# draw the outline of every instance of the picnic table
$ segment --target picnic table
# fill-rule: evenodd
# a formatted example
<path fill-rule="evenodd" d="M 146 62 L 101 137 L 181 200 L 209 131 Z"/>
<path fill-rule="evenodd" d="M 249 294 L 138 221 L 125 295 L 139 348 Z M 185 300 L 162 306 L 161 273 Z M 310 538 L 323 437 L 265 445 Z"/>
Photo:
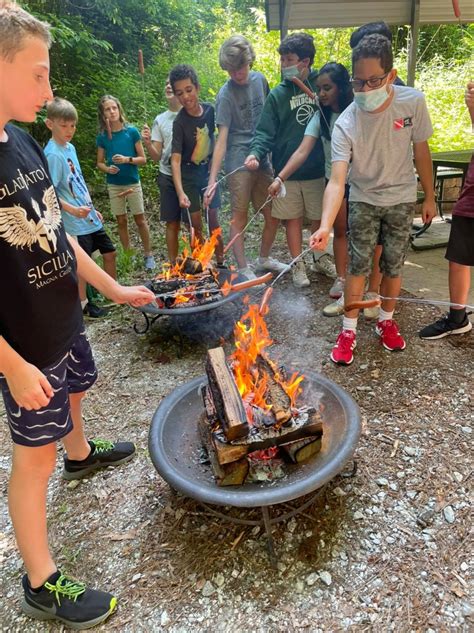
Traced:
<path fill-rule="evenodd" d="M 438 211 L 441 218 L 444 219 L 442 206 L 443 202 L 452 202 L 452 200 L 446 200 L 443 198 L 444 192 L 444 184 L 445 180 L 459 177 L 461 180 L 461 189 L 464 184 L 467 171 L 474 149 L 461 150 L 432 153 L 434 187 L 436 194 Z"/>

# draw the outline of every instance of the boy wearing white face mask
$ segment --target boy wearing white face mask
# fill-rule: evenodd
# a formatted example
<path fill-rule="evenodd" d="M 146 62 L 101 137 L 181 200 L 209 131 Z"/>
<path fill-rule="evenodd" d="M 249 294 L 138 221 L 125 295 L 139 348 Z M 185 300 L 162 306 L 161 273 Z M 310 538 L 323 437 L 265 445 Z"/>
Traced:
<path fill-rule="evenodd" d="M 313 117 L 317 103 L 290 80 L 295 77 L 300 79 L 314 94 L 316 87 L 317 72 L 312 69 L 315 53 L 313 37 L 308 34 L 299 32 L 287 36 L 281 43 L 278 49 L 280 56 L 282 75 L 282 82 L 271 90 L 265 102 L 245 164 L 248 169 L 255 170 L 270 151 L 275 175 L 283 183 L 280 172 L 303 139 L 306 126 Z M 304 164 L 291 175 L 285 183 L 286 197 L 274 199 L 272 205 L 272 217 L 284 220 L 289 251 L 292 259 L 302 253 L 302 229 L 304 216 L 312 221 L 312 231 L 319 227 L 322 209 L 322 200 L 325 184 L 324 157 L 322 143 L 319 138 Z M 304 261 L 300 260 L 293 267 L 292 272 L 293 284 L 300 289 L 309 286 L 310 282 L 306 274 Z M 337 276 L 334 264 L 328 254 L 323 254 L 315 263 L 315 270 L 333 278 Z"/>
<path fill-rule="evenodd" d="M 360 301 L 363 295 L 365 278 L 370 272 L 373 253 L 379 237 L 383 246 L 380 267 L 382 273 L 381 296 L 397 298 L 401 289 L 401 273 L 408 245 L 417 196 L 417 185 L 413 162 L 414 157 L 416 168 L 425 196 L 422 208 L 422 220 L 428 223 L 436 214 L 431 157 L 427 141 L 433 131 L 423 94 L 413 88 L 392 85 L 396 76 L 390 42 L 383 36 L 374 34 L 366 37 L 354 49 L 352 55 L 354 101 L 337 120 L 332 137 L 332 173 L 324 195 L 321 228 L 310 237 L 310 245 L 319 251 L 326 247 L 329 234 L 343 197 L 346 177 L 349 167 L 349 263 L 344 295 L 346 305 Z M 396 300 L 383 299 L 376 330 L 384 347 L 390 351 L 405 350 L 406 344 L 393 317 Z M 358 309 L 345 311 L 342 330 L 331 353 L 331 360 L 337 364 L 348 365 L 352 363 L 355 346 Z"/>

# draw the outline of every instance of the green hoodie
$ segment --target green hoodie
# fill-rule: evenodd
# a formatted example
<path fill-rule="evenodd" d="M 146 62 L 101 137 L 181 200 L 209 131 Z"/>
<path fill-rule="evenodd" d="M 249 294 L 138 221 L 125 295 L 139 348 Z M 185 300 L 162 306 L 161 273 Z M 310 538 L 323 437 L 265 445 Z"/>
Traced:
<path fill-rule="evenodd" d="M 293 153 L 298 147 L 303 139 L 306 127 L 313 115 L 316 108 L 315 103 L 290 80 L 283 80 L 280 84 L 271 90 L 265 102 L 256 130 L 249 153 L 255 155 L 260 161 L 268 152 L 272 152 L 272 161 L 276 175 L 283 168 Z M 288 180 L 310 180 L 324 177 L 324 158 L 322 142 L 318 139 L 312 151 L 303 165 L 291 176 Z M 317 72 L 312 70 L 305 83 L 314 91 Z"/>

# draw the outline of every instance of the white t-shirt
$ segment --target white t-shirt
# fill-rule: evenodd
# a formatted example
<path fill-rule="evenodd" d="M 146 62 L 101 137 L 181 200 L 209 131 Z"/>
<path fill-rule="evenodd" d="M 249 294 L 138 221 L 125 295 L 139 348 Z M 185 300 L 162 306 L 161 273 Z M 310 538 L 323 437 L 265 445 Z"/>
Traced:
<path fill-rule="evenodd" d="M 332 157 L 331 152 L 331 140 L 321 135 L 321 113 L 319 109 L 314 114 L 312 118 L 306 127 L 305 134 L 317 138 L 321 138 L 323 147 L 325 162 L 325 176 L 329 181 L 331 174 Z M 328 121 L 330 137 L 332 134 L 336 120 L 339 118 L 341 113 L 337 112 L 331 112 L 329 121 Z"/>
<path fill-rule="evenodd" d="M 173 123 L 178 113 L 167 110 L 156 117 L 153 123 L 151 136 L 151 140 L 159 142 L 163 144 L 162 156 L 159 165 L 160 172 L 169 176 L 172 176 L 171 164 L 170 163 L 172 138 Z"/>
<path fill-rule="evenodd" d="M 412 144 L 428 140 L 433 131 L 424 96 L 420 91 L 410 87 L 394 85 L 394 97 L 389 107 L 382 112 L 374 114 L 364 111 L 354 103 L 348 106 L 336 121 L 332 135 L 332 162 L 343 161 L 349 163 L 350 201 L 360 201 L 377 206 L 391 206 L 396 204 L 416 202 L 417 185 L 413 161 Z"/>

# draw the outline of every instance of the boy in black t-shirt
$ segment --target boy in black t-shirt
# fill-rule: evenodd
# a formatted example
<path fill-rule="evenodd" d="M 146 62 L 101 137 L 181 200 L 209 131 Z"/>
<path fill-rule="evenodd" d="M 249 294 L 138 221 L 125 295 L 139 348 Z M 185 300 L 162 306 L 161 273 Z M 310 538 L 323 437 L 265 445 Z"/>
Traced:
<path fill-rule="evenodd" d="M 0 295 L 9 299 L 0 303 L 0 384 L 13 443 L 12 469 L 9 487 L 9 507 L 17 543 L 27 572 L 23 578 L 23 609 L 28 615 L 42 620 L 55 619 L 75 628 L 87 628 L 104 621 L 115 608 L 116 598 L 108 593 L 91 589 L 65 576 L 57 569 L 48 547 L 46 508 L 48 481 L 56 463 L 56 442 L 62 438 L 67 452 L 64 461 L 64 478 L 79 479 L 101 467 L 123 463 L 133 456 L 136 447 L 129 442 L 88 441 L 84 433 L 81 403 L 87 389 L 95 382 L 97 375 L 91 351 L 84 330 L 77 283 L 78 274 L 114 302 L 140 306 L 155 298 L 145 287 L 122 287 L 93 262 L 74 240 L 69 241 L 63 228 L 59 203 L 50 178 L 46 159 L 40 147 L 27 133 L 8 123 L 12 119 L 25 123 L 34 121 L 37 113 L 52 95 L 49 79 L 49 26 L 31 16 L 14 2 L 0 0 L 0 84 L 7 88 L 0 91 L 0 269 L 10 273 L 0 276 Z"/>
<path fill-rule="evenodd" d="M 173 124 L 173 134 L 171 160 L 173 179 L 180 206 L 189 211 L 191 222 L 199 241 L 203 243 L 201 211 L 201 205 L 209 178 L 209 167 L 214 147 L 215 121 L 215 109 L 211 104 L 198 101 L 200 87 L 196 73 L 192 66 L 181 64 L 172 69 L 169 76 L 171 86 L 182 107 Z M 217 190 L 207 212 L 210 232 L 219 228 L 218 211 L 220 204 L 219 192 Z M 216 255 L 218 265 L 223 263 L 223 240 L 219 238 Z"/>

